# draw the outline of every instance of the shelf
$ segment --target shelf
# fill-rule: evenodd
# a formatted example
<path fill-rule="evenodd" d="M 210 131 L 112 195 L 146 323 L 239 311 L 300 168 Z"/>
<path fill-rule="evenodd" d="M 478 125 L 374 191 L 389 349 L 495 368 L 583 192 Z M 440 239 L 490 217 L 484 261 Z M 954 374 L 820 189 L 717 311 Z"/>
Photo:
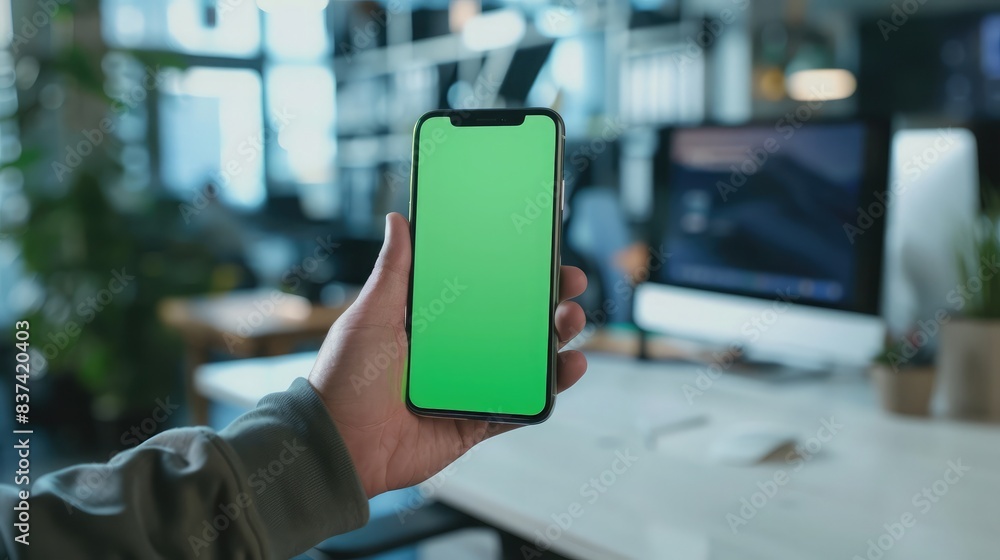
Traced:
<path fill-rule="evenodd" d="M 334 59 L 334 68 L 339 79 L 354 79 L 384 75 L 412 68 L 415 64 L 424 65 L 436 65 L 480 58 L 490 53 L 472 50 L 465 47 L 459 34 L 450 34 L 443 36 L 397 45 L 368 49 L 351 56 L 339 56 Z M 524 37 L 515 48 L 527 48 L 551 43 L 555 39 L 543 36 L 533 29 L 529 28 Z"/>

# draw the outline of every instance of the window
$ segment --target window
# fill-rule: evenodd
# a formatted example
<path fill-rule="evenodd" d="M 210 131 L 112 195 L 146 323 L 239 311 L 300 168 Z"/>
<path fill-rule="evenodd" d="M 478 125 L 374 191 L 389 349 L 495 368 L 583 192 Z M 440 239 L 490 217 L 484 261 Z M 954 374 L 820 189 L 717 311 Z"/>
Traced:
<path fill-rule="evenodd" d="M 209 182 L 219 189 L 218 195 L 221 200 L 234 206 L 252 209 L 262 205 L 266 196 L 264 183 L 263 162 L 265 146 L 274 139 L 272 129 L 265 130 L 262 121 L 260 76 L 254 71 L 245 69 L 196 67 L 183 71 L 173 71 L 165 81 L 159 105 L 160 120 L 161 176 L 165 186 L 178 192 L 181 197 L 187 196 L 192 188 L 205 189 Z"/>
<path fill-rule="evenodd" d="M 326 0 L 165 0 L 157 3 L 144 0 L 103 0 L 102 21 L 104 38 L 111 47 L 176 55 L 186 64 L 185 69 L 168 69 L 155 89 L 155 127 L 140 126 L 144 130 L 157 130 L 159 178 L 166 189 L 183 200 L 211 186 L 217 187 L 219 200 L 236 208 L 251 210 L 261 207 L 270 195 L 301 195 L 321 187 L 331 189 L 336 178 L 336 90 L 332 64 L 332 46 L 327 27 Z M 309 209 L 314 217 L 330 218 L 335 208 L 313 203 Z M 133 116 L 145 119 L 141 108 Z M 108 56 L 126 57 L 122 51 Z"/>
<path fill-rule="evenodd" d="M 137 49 L 159 50 L 189 54 L 251 58 L 259 55 L 261 38 L 259 10 L 253 0 L 163 0 L 152 2 L 145 0 L 102 0 L 102 26 L 105 39 L 110 46 Z"/>

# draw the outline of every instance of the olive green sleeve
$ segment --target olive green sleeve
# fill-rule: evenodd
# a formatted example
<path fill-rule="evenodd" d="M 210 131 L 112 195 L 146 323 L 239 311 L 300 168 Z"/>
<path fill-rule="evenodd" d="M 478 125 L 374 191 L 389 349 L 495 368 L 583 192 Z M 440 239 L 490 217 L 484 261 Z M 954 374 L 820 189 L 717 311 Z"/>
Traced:
<path fill-rule="evenodd" d="M 183 428 L 166 431 L 115 457 L 109 463 L 74 466 L 37 478 L 30 487 L 28 547 L 14 540 L 22 533 L 15 527 L 20 488 L 0 485 L 0 545 L 11 559 L 50 558 L 113 558 L 284 559 L 300 553 L 327 537 L 363 526 L 368 520 L 368 502 L 348 452 L 321 400 L 304 379 L 297 379 L 286 392 L 268 395 L 254 408 L 217 433 L 205 428 Z"/>

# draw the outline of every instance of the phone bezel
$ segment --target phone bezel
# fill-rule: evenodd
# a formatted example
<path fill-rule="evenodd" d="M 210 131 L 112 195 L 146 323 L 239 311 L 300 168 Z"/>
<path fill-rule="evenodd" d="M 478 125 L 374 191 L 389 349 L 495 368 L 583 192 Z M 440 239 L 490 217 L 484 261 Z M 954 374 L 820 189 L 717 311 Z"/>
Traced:
<path fill-rule="evenodd" d="M 407 409 L 418 415 L 434 417 L 476 420 L 513 424 L 540 424 L 549 417 L 554 407 L 556 392 L 556 365 L 558 350 L 558 339 L 554 319 L 559 293 L 560 252 L 562 219 L 563 181 L 563 168 L 565 129 L 563 121 L 557 112 L 546 108 L 438 110 L 427 112 L 419 118 L 414 127 L 410 184 L 409 218 L 412 253 L 405 321 L 407 340 L 407 360 L 404 396 Z M 555 126 L 555 153 L 554 170 L 552 246 L 550 261 L 550 299 L 549 330 L 550 348 L 548 364 L 546 401 L 541 411 L 534 415 L 525 415 L 424 408 L 414 404 L 410 398 L 409 386 L 411 347 L 411 334 L 414 264 L 417 257 L 415 249 L 417 216 L 416 207 L 418 190 L 417 173 L 421 127 L 429 118 L 448 117 L 454 126 L 517 126 L 523 123 L 525 116 L 538 115 L 550 118 Z"/>

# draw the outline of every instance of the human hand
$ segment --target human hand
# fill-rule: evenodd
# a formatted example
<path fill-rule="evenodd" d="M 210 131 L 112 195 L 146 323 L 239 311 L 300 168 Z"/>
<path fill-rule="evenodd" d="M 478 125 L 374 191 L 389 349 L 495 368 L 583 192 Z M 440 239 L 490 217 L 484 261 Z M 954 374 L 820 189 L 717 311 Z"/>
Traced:
<path fill-rule="evenodd" d="M 401 214 L 392 213 L 387 216 L 385 241 L 374 269 L 357 300 L 335 323 L 326 337 L 308 380 L 324 402 L 350 453 L 368 496 L 372 497 L 386 491 L 418 484 L 441 470 L 479 442 L 519 426 L 481 421 L 432 418 L 415 415 L 407 409 L 401 392 L 408 347 L 404 323 L 412 251 L 408 223 Z M 583 308 L 568 299 L 580 295 L 586 288 L 587 278 L 579 268 L 563 266 L 561 270 L 560 301 L 555 314 L 555 323 L 561 348 L 585 327 Z M 557 363 L 557 387 L 560 392 L 571 386 L 582 377 L 587 367 L 586 359 L 580 351 L 566 350 L 559 353 Z"/>

